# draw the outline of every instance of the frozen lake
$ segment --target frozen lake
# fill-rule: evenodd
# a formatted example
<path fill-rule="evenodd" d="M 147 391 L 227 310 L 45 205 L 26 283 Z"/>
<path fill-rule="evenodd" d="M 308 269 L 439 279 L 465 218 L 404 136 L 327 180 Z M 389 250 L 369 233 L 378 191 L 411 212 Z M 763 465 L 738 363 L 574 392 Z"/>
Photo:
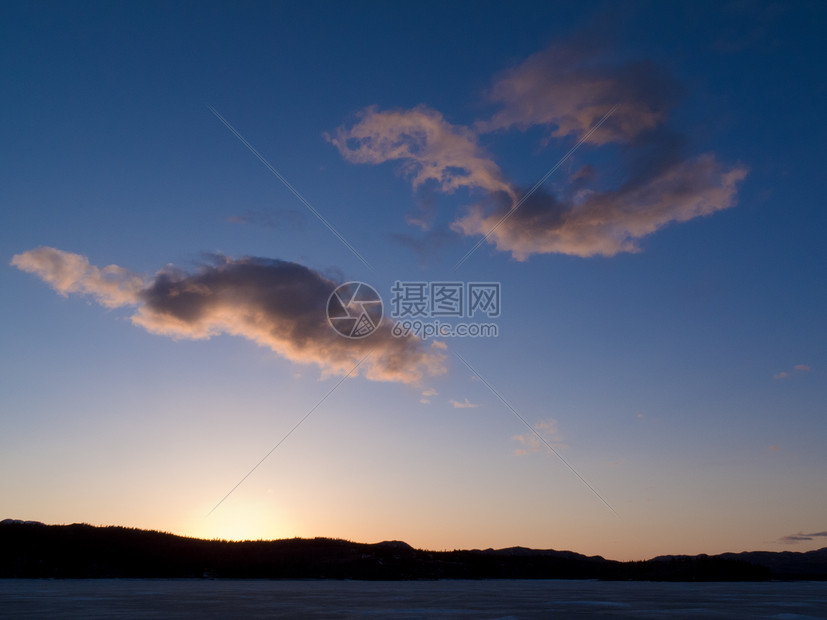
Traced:
<path fill-rule="evenodd" d="M 336 581 L 176 580 L 0 580 L 0 615 L 4 618 L 43 618 L 66 617 L 101 618 L 230 618 L 377 618 L 404 619 L 471 618 L 500 619 L 567 617 L 628 618 L 773 618 L 781 620 L 827 619 L 827 582 L 767 583 L 677 583 L 519 580 L 382 582 Z"/>

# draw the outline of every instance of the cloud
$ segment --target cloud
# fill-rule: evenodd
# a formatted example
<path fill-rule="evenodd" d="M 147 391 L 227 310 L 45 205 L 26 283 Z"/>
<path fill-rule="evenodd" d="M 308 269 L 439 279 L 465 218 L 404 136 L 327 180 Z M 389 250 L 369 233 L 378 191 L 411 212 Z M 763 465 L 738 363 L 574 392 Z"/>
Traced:
<path fill-rule="evenodd" d="M 534 429 L 551 445 L 555 448 L 567 447 L 558 429 L 558 423 L 556 419 L 549 418 L 539 422 L 534 425 Z M 536 433 L 526 433 L 521 435 L 517 435 L 511 438 L 520 442 L 524 446 L 515 450 L 515 454 L 519 456 L 542 450 L 547 449 L 546 445 L 539 438 Z"/>
<path fill-rule="evenodd" d="M 12 264 L 41 278 L 62 294 L 75 293 L 90 295 L 107 307 L 135 306 L 132 323 L 152 333 L 179 339 L 204 339 L 223 333 L 242 337 L 269 348 L 288 360 L 320 367 L 325 374 L 346 374 L 366 354 L 371 353 L 359 371 L 369 379 L 417 384 L 424 375 L 442 374 L 445 370 L 444 356 L 414 337 L 398 338 L 391 335 L 391 322 L 387 319 L 368 338 L 353 340 L 341 337 L 328 324 L 325 311 L 328 298 L 336 286 L 335 282 L 302 265 L 279 260 L 249 257 L 234 259 L 218 255 L 212 264 L 203 264 L 193 274 L 170 266 L 149 279 L 113 265 L 102 269 L 90 265 L 87 257 L 50 248 L 39 248 L 14 256 Z"/>
<path fill-rule="evenodd" d="M 420 398 L 420 404 L 430 405 L 431 403 L 430 397 L 438 395 L 438 391 L 433 388 L 425 388 L 421 393 L 422 398 Z"/>
<path fill-rule="evenodd" d="M 789 535 L 781 537 L 778 542 L 785 544 L 794 544 L 799 542 L 810 541 L 814 540 L 816 538 L 823 538 L 827 537 L 827 531 L 820 531 L 822 532 L 808 533 L 804 533 L 800 532 L 796 534 Z"/>
<path fill-rule="evenodd" d="M 401 161 L 403 173 L 410 177 L 414 190 L 429 183 L 450 194 L 460 188 L 481 189 L 490 192 L 503 192 L 514 200 L 513 190 L 504 179 L 499 167 L 484 151 L 478 143 L 477 135 L 469 128 L 449 123 L 440 112 L 421 104 L 413 109 L 380 111 L 376 106 L 366 108 L 358 114 L 359 121 L 350 128 L 339 127 L 333 136 L 326 134 L 328 141 L 335 145 L 343 157 L 351 163 L 376 164 L 396 160 Z"/>
<path fill-rule="evenodd" d="M 596 47 L 567 44 L 552 46 L 530 57 L 520 64 L 506 71 L 496 79 L 488 97 L 501 108 L 490 120 L 478 122 L 475 127 L 482 132 L 516 128 L 522 130 L 538 125 L 550 127 L 550 138 L 572 137 L 580 139 L 614 106 L 615 110 L 609 119 L 587 138 L 586 142 L 599 145 L 610 142 L 627 141 L 661 124 L 682 93 L 680 86 L 664 69 L 649 61 L 628 62 L 621 64 L 608 61 Z"/>
<path fill-rule="evenodd" d="M 102 306 L 113 308 L 137 303 L 146 284 L 144 277 L 112 264 L 102 268 L 91 265 L 86 257 L 49 247 L 40 247 L 12 257 L 11 264 L 23 271 L 37 275 L 63 296 L 73 293 L 92 295 Z"/>
<path fill-rule="evenodd" d="M 490 118 L 479 120 L 470 127 L 450 124 L 438 111 L 423 105 L 412 109 L 381 111 L 375 106 L 363 110 L 352 128 L 340 127 L 328 139 L 350 163 L 378 163 L 399 160 L 416 190 L 426 185 L 433 191 L 452 192 L 461 187 L 481 190 L 485 196 L 454 219 L 449 228 L 464 236 L 483 236 L 500 251 L 508 252 L 519 261 L 536 254 L 562 254 L 582 257 L 605 256 L 641 251 L 640 240 L 673 223 L 681 223 L 735 206 L 738 188 L 747 174 L 746 166 L 721 164 L 713 153 L 688 156 L 686 137 L 669 126 L 669 115 L 681 96 L 681 86 L 660 67 L 648 61 L 616 63 L 609 54 L 580 44 L 553 45 L 496 77 L 488 97 L 499 107 Z M 570 177 L 567 189 L 556 193 L 540 189 L 516 210 L 517 198 L 527 192 L 508 179 L 478 141 L 482 133 L 525 129 L 536 126 L 548 129 L 548 140 L 584 139 L 594 147 L 615 143 L 621 166 L 601 185 L 594 167 L 584 166 Z M 446 242 L 444 235 L 417 239 L 397 234 L 396 241 L 419 252 L 428 252 Z M 434 220 L 432 200 L 421 213 L 407 219 L 426 231 Z M 592 134 L 590 130 L 613 108 L 613 114 Z"/>
<path fill-rule="evenodd" d="M 738 183 L 746 176 L 746 169 L 740 166 L 728 168 L 720 164 L 711 153 L 694 159 L 677 163 L 642 181 L 630 181 L 618 189 L 587 194 L 581 201 L 568 200 L 540 190 L 534 193 L 518 210 L 513 210 L 510 204 L 501 200 L 472 206 L 467 213 L 452 224 L 453 229 L 468 236 L 490 234 L 489 240 L 498 250 L 510 252 L 516 260 L 526 260 L 531 254 L 558 253 L 583 257 L 615 255 L 622 252 L 640 252 L 639 240 L 674 222 L 683 222 L 734 206 Z"/>
<path fill-rule="evenodd" d="M 453 406 L 455 408 L 476 408 L 480 406 L 479 404 L 475 404 L 470 402 L 466 397 L 462 402 L 452 399 L 449 401 Z"/>
<path fill-rule="evenodd" d="M 782 371 L 777 373 L 773 375 L 773 379 L 779 380 L 788 378 L 796 373 L 807 372 L 811 371 L 811 366 L 803 364 L 799 364 L 794 366 L 792 370 L 788 371 Z"/>

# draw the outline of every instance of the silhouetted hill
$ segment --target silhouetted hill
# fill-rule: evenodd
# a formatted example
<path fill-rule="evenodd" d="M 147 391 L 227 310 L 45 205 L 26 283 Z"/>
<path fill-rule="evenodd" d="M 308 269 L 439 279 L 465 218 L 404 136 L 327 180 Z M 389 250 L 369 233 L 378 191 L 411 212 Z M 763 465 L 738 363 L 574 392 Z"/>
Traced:
<path fill-rule="evenodd" d="M 0 578 L 141 578 L 206 577 L 227 578 L 317 578 L 383 580 L 420 579 L 479 579 L 496 578 L 706 581 L 732 581 L 782 579 L 827 579 L 827 548 L 806 554 L 758 552 L 715 556 L 666 556 L 643 562 L 620 562 L 564 551 L 517 548 L 477 550 L 431 551 L 414 549 L 400 540 L 369 544 L 322 538 L 235 542 L 187 538 L 166 533 L 120 527 L 96 527 L 84 524 L 56 525 L 8 520 L 0 522 Z"/>
<path fill-rule="evenodd" d="M 774 579 L 789 580 L 827 580 L 827 547 L 822 549 L 806 552 L 773 552 L 761 551 L 734 553 L 725 553 L 714 557 L 726 560 L 734 560 L 747 562 L 751 564 L 767 567 L 770 571 Z M 652 561 L 671 561 L 677 558 L 690 558 L 695 560 L 703 556 L 660 556 Z"/>

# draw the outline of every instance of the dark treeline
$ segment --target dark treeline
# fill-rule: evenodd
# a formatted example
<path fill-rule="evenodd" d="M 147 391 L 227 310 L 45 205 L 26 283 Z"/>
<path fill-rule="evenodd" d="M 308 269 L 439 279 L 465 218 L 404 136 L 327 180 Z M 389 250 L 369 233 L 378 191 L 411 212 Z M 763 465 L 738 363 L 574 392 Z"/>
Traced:
<path fill-rule="evenodd" d="M 772 561 L 757 562 L 747 554 L 729 557 L 715 556 L 683 556 L 659 558 L 642 562 L 619 562 L 562 551 L 522 549 L 442 551 L 417 550 L 402 542 L 367 544 L 325 538 L 235 542 L 193 539 L 160 532 L 118 527 L 95 527 L 83 524 L 52 526 L 35 523 L 6 520 L 0 524 L 0 578 L 178 578 L 206 577 L 225 578 L 298 578 L 386 580 L 419 579 L 475 579 L 498 578 L 697 581 L 750 581 L 777 578 L 827 579 L 827 549 L 810 553 L 822 555 L 797 564 L 786 557 L 786 574 L 772 571 Z"/>

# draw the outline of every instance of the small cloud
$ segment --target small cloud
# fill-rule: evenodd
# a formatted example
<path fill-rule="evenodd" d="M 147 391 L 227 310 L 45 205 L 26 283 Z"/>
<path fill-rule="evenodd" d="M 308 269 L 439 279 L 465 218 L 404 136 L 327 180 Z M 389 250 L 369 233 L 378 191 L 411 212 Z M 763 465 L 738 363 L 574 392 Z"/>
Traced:
<path fill-rule="evenodd" d="M 637 412 L 635 415 L 636 418 L 641 420 L 646 418 L 645 414 L 644 414 L 641 412 Z"/>
<path fill-rule="evenodd" d="M 476 124 L 478 131 L 487 132 L 516 128 L 523 131 L 533 126 L 546 127 L 549 136 L 554 138 L 575 137 L 596 145 L 614 142 L 628 142 L 640 135 L 652 130 L 664 122 L 682 94 L 682 88 L 664 69 L 654 63 L 629 61 L 619 64 L 599 46 L 591 45 L 587 48 L 573 41 L 568 43 L 558 42 L 499 75 L 495 80 L 488 97 L 501 107 L 489 121 L 481 121 Z M 598 122 L 611 108 L 614 112 L 599 129 L 594 129 Z"/>
<path fill-rule="evenodd" d="M 430 397 L 437 395 L 439 393 L 433 388 L 427 388 L 421 392 L 422 397 L 419 402 L 424 405 L 430 405 L 431 403 Z"/>
<path fill-rule="evenodd" d="M 778 445 L 772 445 L 769 447 L 770 451 L 777 452 L 781 450 L 781 447 Z"/>
<path fill-rule="evenodd" d="M 524 446 L 515 450 L 515 454 L 520 456 L 545 449 L 547 449 L 546 443 L 554 448 L 561 448 L 566 446 L 558 429 L 558 424 L 556 419 L 551 418 L 541 421 L 533 426 L 535 432 L 518 435 L 511 438 L 520 442 Z"/>
<path fill-rule="evenodd" d="M 809 541 L 813 539 L 807 536 L 799 535 L 788 535 L 781 538 L 777 541 L 786 544 L 792 544 L 803 541 Z"/>
<path fill-rule="evenodd" d="M 808 533 L 798 532 L 797 534 L 793 534 L 781 537 L 778 541 L 783 544 L 795 544 L 799 542 L 810 541 L 814 540 L 816 538 L 823 538 L 827 537 L 827 531 L 819 531 L 821 532 Z"/>
<path fill-rule="evenodd" d="M 401 171 L 409 177 L 412 185 L 416 189 L 426 184 L 432 184 L 445 193 L 451 193 L 460 188 L 481 189 L 490 192 L 505 192 L 512 200 L 516 200 L 513 188 L 506 182 L 500 169 L 480 145 L 477 134 L 470 128 L 449 123 L 438 110 L 422 105 L 412 109 L 380 111 L 377 106 L 368 107 L 358 114 L 358 122 L 349 128 L 340 126 L 333 135 L 325 134 L 326 139 L 335 146 L 347 161 L 358 164 L 378 164 L 389 161 L 401 162 Z"/>
<path fill-rule="evenodd" d="M 481 380 L 480 379 L 477 375 L 470 375 L 470 379 L 477 382 Z"/>
<path fill-rule="evenodd" d="M 431 348 L 434 349 L 447 350 L 447 344 L 444 342 L 435 340 L 431 344 Z"/>
<path fill-rule="evenodd" d="M 807 372 L 811 371 L 811 366 L 804 364 L 795 365 L 791 371 L 784 371 L 777 373 L 773 375 L 773 379 L 785 379 L 790 377 L 793 373 Z"/>
<path fill-rule="evenodd" d="M 466 397 L 462 403 L 453 399 L 452 398 L 449 402 L 454 406 L 452 407 L 462 409 L 467 408 L 476 408 L 480 406 L 479 404 L 475 404 L 470 402 Z"/>
<path fill-rule="evenodd" d="M 71 294 L 90 295 L 100 304 L 111 309 L 140 303 L 143 293 L 150 280 L 116 265 L 111 265 L 101 268 L 91 265 L 87 257 L 49 247 L 41 247 L 13 256 L 10 264 L 23 271 L 34 274 L 43 280 L 61 295 L 65 297 Z"/>

